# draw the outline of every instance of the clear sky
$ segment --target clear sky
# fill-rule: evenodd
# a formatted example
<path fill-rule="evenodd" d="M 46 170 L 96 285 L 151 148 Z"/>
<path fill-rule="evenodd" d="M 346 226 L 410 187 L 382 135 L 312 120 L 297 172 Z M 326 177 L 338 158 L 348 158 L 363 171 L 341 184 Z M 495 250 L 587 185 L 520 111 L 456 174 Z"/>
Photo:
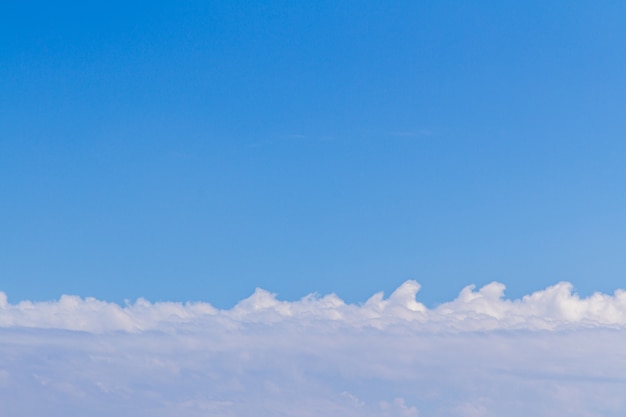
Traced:
<path fill-rule="evenodd" d="M 0 6 L 0 288 L 12 301 L 55 299 L 66 293 L 118 302 L 143 296 L 151 300 L 203 300 L 227 308 L 261 287 L 291 300 L 312 292 L 335 292 L 349 302 L 363 301 L 378 290 L 390 291 L 409 278 L 424 285 L 418 297 L 429 306 L 451 299 L 468 283 L 483 285 L 494 280 L 507 284 L 507 295 L 513 298 L 567 279 L 582 295 L 623 287 L 626 274 L 626 117 L 626 3 L 581 1 L 312 1 L 145 1 L 48 2 L 4 0 Z"/>

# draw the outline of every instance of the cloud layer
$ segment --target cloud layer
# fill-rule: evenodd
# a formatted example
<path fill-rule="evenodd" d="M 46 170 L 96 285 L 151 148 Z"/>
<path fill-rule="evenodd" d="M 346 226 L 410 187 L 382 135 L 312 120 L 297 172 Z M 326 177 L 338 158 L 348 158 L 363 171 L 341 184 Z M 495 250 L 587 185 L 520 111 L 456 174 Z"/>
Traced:
<path fill-rule="evenodd" d="M 150 330 L 176 329 L 181 326 L 200 326 L 209 324 L 272 323 L 294 321 L 299 323 L 326 322 L 330 325 L 383 328 L 390 325 L 402 323 L 416 329 L 436 331 L 472 331 L 506 329 L 555 329 L 567 327 L 618 327 L 626 325 L 626 291 L 618 290 L 612 295 L 597 293 L 584 299 L 573 293 L 571 283 L 563 282 L 515 300 L 504 299 L 505 285 L 495 282 L 476 290 L 474 286 L 466 286 L 456 299 L 429 310 L 415 299 L 421 285 L 414 281 L 406 281 L 387 298 L 379 292 L 361 305 L 347 304 L 334 294 L 323 296 L 309 295 L 296 302 L 281 301 L 273 294 L 261 289 L 229 310 L 219 310 L 207 303 L 183 303 L 164 302 L 154 303 L 141 299 L 123 306 L 90 298 L 64 295 L 58 301 L 36 302 L 24 301 L 9 305 L 6 294 L 0 292 L 0 327 L 19 327 L 76 330 L 98 333 L 113 331 L 139 332 Z"/>
<path fill-rule="evenodd" d="M 380 292 L 361 305 L 346 304 L 335 295 L 309 296 L 295 302 L 279 301 L 274 295 L 261 289 L 229 310 L 219 310 L 206 303 L 153 303 L 143 300 L 124 306 L 88 298 L 64 296 L 57 301 L 8 303 L 5 295 L 0 292 L 0 416 L 181 416 L 467 416 L 619 416 L 626 411 L 626 319 L 626 292 L 619 290 L 612 295 L 595 294 L 587 298 L 577 297 L 569 283 L 561 283 L 514 301 L 503 298 L 504 286 L 495 282 L 480 289 L 465 287 L 456 299 L 430 310 L 416 300 L 419 284 L 408 280 L 387 298 Z"/>

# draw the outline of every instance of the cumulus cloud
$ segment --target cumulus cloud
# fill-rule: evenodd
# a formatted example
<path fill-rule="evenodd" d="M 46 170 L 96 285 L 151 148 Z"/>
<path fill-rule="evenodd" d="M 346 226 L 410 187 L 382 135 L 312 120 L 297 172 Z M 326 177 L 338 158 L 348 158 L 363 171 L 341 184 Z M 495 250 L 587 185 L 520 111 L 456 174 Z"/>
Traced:
<path fill-rule="evenodd" d="M 261 289 L 229 310 L 219 310 L 204 302 L 186 303 L 162 302 L 154 303 L 141 299 L 123 306 L 90 298 L 65 295 L 55 302 L 37 302 L 23 301 L 16 304 L 8 303 L 6 294 L 0 292 L 0 327 L 20 327 L 77 330 L 99 333 L 113 331 L 140 332 L 150 330 L 174 329 L 187 325 L 193 326 L 221 324 L 272 323 L 295 321 L 302 323 L 326 322 L 330 324 L 361 327 L 366 326 L 381 328 L 396 324 L 411 325 L 414 329 L 449 331 L 472 331 L 506 329 L 554 329 L 568 327 L 606 327 L 626 325 L 626 291 L 618 290 L 612 295 L 597 293 L 584 299 L 572 292 L 572 284 L 563 282 L 515 300 L 504 299 L 504 285 L 494 282 L 477 290 L 471 285 L 464 288 L 456 299 L 429 310 L 415 299 L 421 286 L 415 281 L 406 281 L 387 298 L 380 292 L 361 305 L 347 304 L 334 294 L 321 297 L 310 295 L 293 302 L 277 300 L 276 295 Z"/>
<path fill-rule="evenodd" d="M 571 283 L 561 283 L 513 301 L 504 297 L 504 285 L 495 282 L 481 288 L 465 287 L 456 299 L 430 310 L 416 300 L 420 284 L 408 280 L 388 297 L 379 292 L 362 304 L 348 304 L 335 295 L 309 296 L 295 302 L 281 301 L 275 295 L 261 289 L 229 310 L 219 310 L 206 303 L 152 303 L 141 299 L 123 306 L 90 298 L 63 296 L 58 301 L 9 303 L 5 294 L 0 293 L 0 416 L 176 416 L 360 416 L 371 417 L 404 416 L 622 416 L 626 410 L 623 393 L 626 388 L 626 299 L 624 290 L 582 298 L 572 292 Z"/>

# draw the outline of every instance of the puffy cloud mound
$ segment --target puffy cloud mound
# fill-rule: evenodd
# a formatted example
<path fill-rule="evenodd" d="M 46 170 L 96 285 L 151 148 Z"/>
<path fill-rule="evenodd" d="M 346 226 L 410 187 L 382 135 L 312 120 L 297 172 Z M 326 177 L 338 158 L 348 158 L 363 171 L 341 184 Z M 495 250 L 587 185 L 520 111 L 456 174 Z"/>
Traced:
<path fill-rule="evenodd" d="M 415 299 L 421 286 L 416 281 L 406 281 L 387 298 L 380 292 L 359 306 L 347 304 L 334 294 L 321 297 L 310 295 L 293 302 L 281 301 L 273 294 L 261 289 L 229 310 L 219 310 L 206 303 L 181 303 L 165 302 L 151 303 L 145 299 L 123 306 L 90 298 L 64 295 L 58 301 L 34 303 L 26 300 L 16 304 L 8 304 L 6 294 L 0 292 L 0 327 L 19 327 L 76 330 L 98 333 L 113 331 L 139 332 L 150 330 L 174 329 L 184 326 L 212 325 L 227 322 L 232 324 L 255 323 L 273 323 L 295 321 L 302 325 L 326 321 L 334 325 L 383 328 L 395 324 L 409 324 L 415 329 L 437 331 L 473 331 L 503 329 L 554 329 L 572 326 L 601 327 L 618 327 L 626 324 L 626 291 L 618 290 L 612 295 L 596 293 L 585 299 L 572 292 L 572 284 L 563 282 L 516 300 L 504 299 L 505 285 L 495 282 L 476 290 L 474 286 L 466 286 L 456 299 L 429 310 Z"/>
<path fill-rule="evenodd" d="M 495 282 L 478 290 L 468 285 L 456 299 L 430 310 L 416 300 L 420 284 L 409 280 L 386 298 L 379 292 L 360 305 L 347 304 L 335 295 L 309 296 L 294 302 L 282 301 L 261 288 L 230 310 L 219 310 L 206 303 L 151 303 L 142 299 L 124 306 L 88 298 L 65 296 L 56 301 L 9 303 L 5 294 L 0 293 L 0 416 L 24 417 L 39 416 L 221 416 L 349 416 L 379 417 L 394 416 L 623 416 L 626 412 L 626 298 L 624 291 L 581 298 L 572 292 L 571 284 L 561 283 L 516 300 L 504 299 L 504 285 Z"/>

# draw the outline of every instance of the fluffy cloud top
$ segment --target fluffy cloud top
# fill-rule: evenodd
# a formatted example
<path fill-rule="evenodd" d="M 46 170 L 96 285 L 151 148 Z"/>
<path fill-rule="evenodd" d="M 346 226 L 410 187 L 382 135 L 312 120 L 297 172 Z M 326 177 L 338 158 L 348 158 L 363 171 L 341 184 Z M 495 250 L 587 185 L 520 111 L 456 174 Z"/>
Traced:
<path fill-rule="evenodd" d="M 334 294 L 321 297 L 310 295 L 296 302 L 281 301 L 273 294 L 261 289 L 229 310 L 219 310 L 204 302 L 182 303 L 165 302 L 151 303 L 143 299 L 123 306 L 90 298 L 64 295 L 58 301 L 33 303 L 28 300 L 9 305 L 6 294 L 0 292 L 0 327 L 19 327 L 76 330 L 98 333 L 113 331 L 139 332 L 150 330 L 175 329 L 185 325 L 196 326 L 219 323 L 271 323 L 294 321 L 303 324 L 326 322 L 333 325 L 383 327 L 401 323 L 421 330 L 442 331 L 472 331 L 506 329 L 554 329 L 566 327 L 613 327 L 626 325 L 626 291 L 618 290 L 612 295 L 597 293 L 584 299 L 573 293 L 571 283 L 563 282 L 516 300 L 504 299 L 504 285 L 494 282 L 476 290 L 474 286 L 466 286 L 456 299 L 430 310 L 415 299 L 421 285 L 414 281 L 407 281 L 385 299 L 382 293 L 377 293 L 361 305 L 347 304 Z"/>
<path fill-rule="evenodd" d="M 352 416 L 376 417 L 399 416 L 622 416 L 626 411 L 626 331 L 626 296 L 624 291 L 579 298 L 565 282 L 513 301 L 503 298 L 504 286 L 495 282 L 482 288 L 466 287 L 456 299 L 430 310 L 416 300 L 419 284 L 408 280 L 386 299 L 381 292 L 360 305 L 347 304 L 334 295 L 310 296 L 294 302 L 280 301 L 272 294 L 260 289 L 230 310 L 218 310 L 205 303 L 152 303 L 142 300 L 123 306 L 88 298 L 64 296 L 57 301 L 8 303 L 6 296 L 0 293 L 0 416 L 27 417 L 44 415 L 53 417 L 96 416 L 238 416 Z"/>

